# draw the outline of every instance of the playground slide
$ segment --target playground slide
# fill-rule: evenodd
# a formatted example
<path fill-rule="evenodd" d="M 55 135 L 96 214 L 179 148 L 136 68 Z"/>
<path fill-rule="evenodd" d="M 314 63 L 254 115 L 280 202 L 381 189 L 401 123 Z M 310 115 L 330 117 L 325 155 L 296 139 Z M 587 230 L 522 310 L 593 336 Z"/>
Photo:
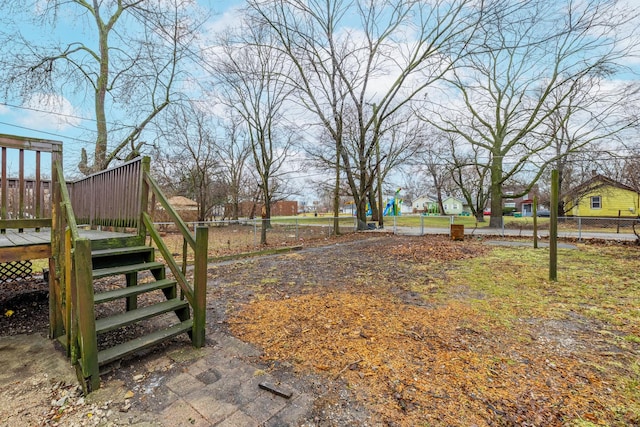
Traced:
<path fill-rule="evenodd" d="M 388 202 L 383 212 L 383 216 L 388 216 L 390 211 L 393 209 L 393 199 L 392 201 Z"/>

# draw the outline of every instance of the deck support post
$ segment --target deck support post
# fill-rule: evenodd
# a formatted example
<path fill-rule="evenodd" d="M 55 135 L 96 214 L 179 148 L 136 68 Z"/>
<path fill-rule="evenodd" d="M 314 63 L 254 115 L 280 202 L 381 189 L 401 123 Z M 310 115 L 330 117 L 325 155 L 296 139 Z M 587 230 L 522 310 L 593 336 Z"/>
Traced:
<path fill-rule="evenodd" d="M 100 383 L 95 318 L 92 268 L 91 243 L 89 239 L 77 239 L 76 243 L 74 257 L 75 282 L 77 299 L 73 302 L 77 310 L 78 332 L 78 344 L 81 348 L 80 357 L 80 371 L 83 388 L 86 394 L 99 388 Z"/>
<path fill-rule="evenodd" d="M 136 295 L 126 298 L 126 311 L 134 310 L 138 308 L 137 299 Z M 137 273 L 129 273 L 125 275 L 126 279 L 126 286 L 129 287 L 135 286 L 138 284 L 138 280 Z"/>
<path fill-rule="evenodd" d="M 148 212 L 153 212 L 154 206 L 149 207 L 149 196 L 150 188 L 144 176 L 150 174 L 150 158 L 146 156 L 141 159 L 141 161 L 140 188 L 140 209 L 139 207 L 140 216 L 138 222 L 138 234 L 142 242 L 146 242 L 147 232 L 143 217 L 143 213 Z"/>

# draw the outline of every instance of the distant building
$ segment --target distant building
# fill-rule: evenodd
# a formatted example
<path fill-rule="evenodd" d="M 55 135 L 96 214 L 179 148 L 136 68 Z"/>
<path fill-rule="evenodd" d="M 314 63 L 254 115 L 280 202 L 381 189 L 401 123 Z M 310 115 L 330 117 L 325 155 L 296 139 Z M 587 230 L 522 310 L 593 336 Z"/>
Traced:
<path fill-rule="evenodd" d="M 529 217 L 533 215 L 533 210 L 534 198 L 538 193 L 538 186 L 534 185 L 529 192 L 521 196 L 513 198 L 503 198 L 503 208 L 506 213 L 519 212 L 524 217 Z M 515 186 L 505 186 L 503 189 L 505 195 L 508 196 L 521 193 L 525 187 Z"/>
<path fill-rule="evenodd" d="M 444 199 L 443 201 L 444 215 L 461 215 L 464 210 L 464 202 L 457 198 L 451 196 Z"/>
<path fill-rule="evenodd" d="M 198 206 L 197 202 L 183 196 L 175 196 L 168 199 L 167 201 L 185 222 L 193 222 L 198 220 Z M 154 221 L 159 222 L 168 222 L 172 221 L 168 214 L 158 201 L 154 214 Z"/>
<path fill-rule="evenodd" d="M 289 201 L 283 200 L 271 204 L 271 216 L 294 216 L 298 214 L 298 201 Z M 238 208 L 238 217 L 248 217 L 246 218 L 260 217 L 261 215 L 263 204 L 259 202 L 244 201 L 239 203 Z M 230 217 L 233 210 L 233 205 L 229 203 L 225 205 L 225 217 Z"/>
<path fill-rule="evenodd" d="M 432 213 L 436 214 L 439 213 L 439 210 L 437 202 L 435 199 L 427 196 L 421 196 L 417 198 L 412 202 L 412 211 L 415 213 Z"/>

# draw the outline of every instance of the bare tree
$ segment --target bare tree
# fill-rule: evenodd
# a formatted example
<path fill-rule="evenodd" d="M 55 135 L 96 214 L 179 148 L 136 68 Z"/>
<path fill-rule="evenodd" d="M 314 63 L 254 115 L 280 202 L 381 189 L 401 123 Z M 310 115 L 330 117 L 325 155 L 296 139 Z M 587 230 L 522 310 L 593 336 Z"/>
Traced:
<path fill-rule="evenodd" d="M 216 78 L 218 82 L 216 94 L 221 103 L 233 110 L 243 121 L 252 151 L 253 163 L 262 197 L 263 210 L 262 214 L 263 222 L 261 229 L 261 244 L 267 244 L 267 230 L 270 226 L 271 204 L 281 185 L 279 181 L 287 171 L 283 168 L 294 139 L 294 132 L 288 127 L 283 115 L 292 90 L 283 77 L 289 74 L 288 62 L 280 52 L 272 47 L 269 34 L 260 27 L 245 25 L 236 32 L 229 35 L 221 44 L 221 49 L 214 67 L 217 72 Z"/>
<path fill-rule="evenodd" d="M 246 189 L 251 187 L 246 169 L 248 160 L 251 155 L 252 151 L 249 139 L 246 133 L 246 129 L 243 125 L 240 116 L 231 113 L 231 117 L 222 123 L 225 133 L 224 138 L 219 139 L 216 144 L 220 154 L 221 170 L 228 189 L 228 200 L 231 206 L 230 219 L 237 220 L 239 213 L 239 205 L 242 197 L 247 195 Z"/>
<path fill-rule="evenodd" d="M 481 16 L 482 9 L 476 1 L 457 0 L 451 1 L 437 0 L 428 2 L 403 0 L 321 1 L 278 0 L 265 2 L 250 0 L 249 11 L 258 25 L 268 26 L 278 42 L 277 48 L 286 54 L 295 67 L 289 82 L 301 92 L 300 104 L 317 117 L 317 124 L 323 127 L 333 140 L 335 147 L 334 161 L 336 182 L 334 194 L 334 213 L 338 212 L 340 169 L 344 170 L 353 195 L 360 227 L 365 227 L 367 197 L 372 191 L 371 165 L 376 164 L 378 141 L 394 118 L 428 87 L 450 70 L 456 60 L 464 53 L 471 35 Z M 349 145 L 355 148 L 350 156 L 347 150 L 347 137 Z"/>
<path fill-rule="evenodd" d="M 460 138 L 453 135 L 449 135 L 448 140 L 450 145 L 451 161 L 451 176 L 471 210 L 474 216 L 478 222 L 484 222 L 484 211 L 490 199 L 491 191 L 490 167 L 491 157 L 487 158 L 483 158 L 483 152 L 479 147 L 475 146 L 470 147 L 460 143 Z M 502 206 L 500 206 L 500 215 L 502 215 Z"/>
<path fill-rule="evenodd" d="M 557 207 L 551 207 L 557 210 L 559 217 L 565 214 L 563 196 L 571 190 L 571 185 L 587 180 L 599 166 L 605 167 L 609 165 L 620 164 L 615 159 L 618 148 L 622 145 L 620 140 L 638 124 L 638 118 L 629 112 L 634 111 L 638 102 L 639 86 L 634 84 L 609 85 L 604 89 L 593 79 L 587 79 L 572 86 L 571 90 L 567 95 L 555 93 L 548 102 L 551 113 L 543 127 L 541 138 L 549 141 L 549 155 L 543 156 L 543 161 L 550 158 L 555 159 L 548 165 L 558 171 L 560 194 Z M 607 174 L 615 180 L 623 167 L 619 167 L 615 174 Z M 560 95 L 565 96 L 564 102 L 557 102 L 555 98 Z"/>
<path fill-rule="evenodd" d="M 484 20 L 475 40 L 473 53 L 464 58 L 460 66 L 447 76 L 448 89 L 456 89 L 460 99 L 452 100 L 449 93 L 446 101 L 431 109 L 427 119 L 444 131 L 460 136 L 465 143 L 473 147 L 480 160 L 477 166 L 489 168 L 490 174 L 491 226 L 497 227 L 501 224 L 503 198 L 518 197 L 527 194 L 544 170 L 544 165 L 556 159 L 553 155 L 547 156 L 536 172 L 525 171 L 534 160 L 539 160 L 552 144 L 552 138 L 541 137 L 554 114 L 560 113 L 559 121 L 566 121 L 570 98 L 580 88 L 602 82 L 620 68 L 635 45 L 636 33 L 627 26 L 638 16 L 635 11 L 615 1 L 601 0 L 548 2 L 543 0 L 530 0 L 519 2 L 497 2 L 490 19 Z M 521 193 L 505 194 L 503 185 L 525 172 L 531 176 Z"/>
<path fill-rule="evenodd" d="M 638 194 L 639 202 L 640 200 L 640 148 L 636 146 L 629 151 L 624 162 L 623 174 L 625 177 L 624 183 L 635 190 Z M 636 237 L 636 243 L 640 244 L 640 207 L 636 207 L 636 213 L 638 220 L 633 223 L 633 230 Z"/>
<path fill-rule="evenodd" d="M 450 144 L 450 136 L 438 131 L 430 131 L 426 130 L 417 134 L 417 141 L 418 149 L 411 162 L 415 164 L 415 168 L 423 179 L 429 181 L 434 192 L 440 213 L 444 214 L 443 198 L 444 194 L 453 195 L 458 188 L 452 178 L 453 161 L 452 154 L 456 144 Z"/>
<path fill-rule="evenodd" d="M 170 188 L 172 194 L 178 194 L 194 199 L 198 205 L 198 221 L 204 221 L 210 216 L 214 205 L 224 200 L 227 190 L 223 182 L 217 146 L 215 142 L 211 119 L 208 115 L 193 104 L 183 105 L 176 104 L 170 108 L 166 122 L 156 130 L 159 136 L 157 158 L 161 166 L 157 173 L 161 174 L 160 182 L 164 184 L 165 188 Z"/>
<path fill-rule="evenodd" d="M 144 147 L 143 130 L 177 97 L 176 86 L 181 71 L 180 64 L 190 55 L 188 46 L 192 41 L 199 21 L 188 13 L 193 4 L 190 0 L 121 0 L 106 2 L 95 0 L 53 0 L 45 2 L 26 0 L 3 2 L 2 14 L 13 19 L 17 16 L 32 20 L 39 28 L 50 28 L 53 34 L 60 18 L 74 16 L 73 21 L 94 27 L 88 35 L 79 30 L 76 41 L 56 41 L 52 37 L 47 45 L 27 32 L 20 31 L 20 21 L 11 21 L 3 26 L 6 30 L 0 34 L 0 47 L 4 59 L 0 64 L 0 79 L 3 83 L 5 99 L 13 97 L 23 101 L 41 98 L 45 100 L 50 93 L 90 100 L 95 116 L 95 142 L 92 165 L 88 162 L 87 153 L 83 148 L 79 168 L 83 173 L 106 169 L 113 160 L 134 158 Z"/>

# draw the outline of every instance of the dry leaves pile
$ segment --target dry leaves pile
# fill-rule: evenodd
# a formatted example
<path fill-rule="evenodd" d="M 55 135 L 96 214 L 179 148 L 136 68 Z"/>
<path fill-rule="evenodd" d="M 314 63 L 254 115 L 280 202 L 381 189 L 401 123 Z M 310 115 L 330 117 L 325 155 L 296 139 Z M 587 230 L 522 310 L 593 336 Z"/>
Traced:
<path fill-rule="evenodd" d="M 380 286 L 358 287 L 347 281 L 338 286 L 320 287 L 300 295 L 271 293 L 243 306 L 229 321 L 232 331 L 242 340 L 254 343 L 263 349 L 265 361 L 288 360 L 301 372 L 322 372 L 331 380 L 344 381 L 359 400 L 372 410 L 374 421 L 390 425 L 461 425 L 532 425 L 561 426 L 578 422 L 617 425 L 631 425 L 639 421 L 616 409 L 622 398 L 606 375 L 597 369 L 599 356 L 588 352 L 559 352 L 545 340 L 538 340 L 523 323 L 521 330 L 508 329 L 495 319 L 473 309 L 463 301 L 450 300 L 445 303 L 417 306 Z M 475 244 L 457 244 L 442 239 L 426 245 L 419 241 L 386 244 L 385 254 L 398 264 L 406 262 L 436 262 L 463 259 L 490 250 Z M 369 255 L 380 252 L 380 247 L 369 247 L 361 250 Z"/>
<path fill-rule="evenodd" d="M 441 425 L 492 425 L 499 420 L 509 425 L 559 425 L 578 417 L 598 423 L 600 414 L 618 398 L 593 369 L 573 358 L 533 351 L 507 335 L 495 325 L 487 332 L 488 320 L 459 303 L 433 309 L 410 306 L 388 298 L 370 295 L 333 292 L 325 295 L 308 295 L 281 301 L 260 301 L 249 304 L 233 322 L 233 328 L 240 338 L 262 346 L 265 360 L 291 360 L 300 369 L 313 369 L 324 371 L 333 378 L 346 380 L 359 398 L 371 404 L 382 420 L 396 422 L 406 426 L 422 423 Z"/>

